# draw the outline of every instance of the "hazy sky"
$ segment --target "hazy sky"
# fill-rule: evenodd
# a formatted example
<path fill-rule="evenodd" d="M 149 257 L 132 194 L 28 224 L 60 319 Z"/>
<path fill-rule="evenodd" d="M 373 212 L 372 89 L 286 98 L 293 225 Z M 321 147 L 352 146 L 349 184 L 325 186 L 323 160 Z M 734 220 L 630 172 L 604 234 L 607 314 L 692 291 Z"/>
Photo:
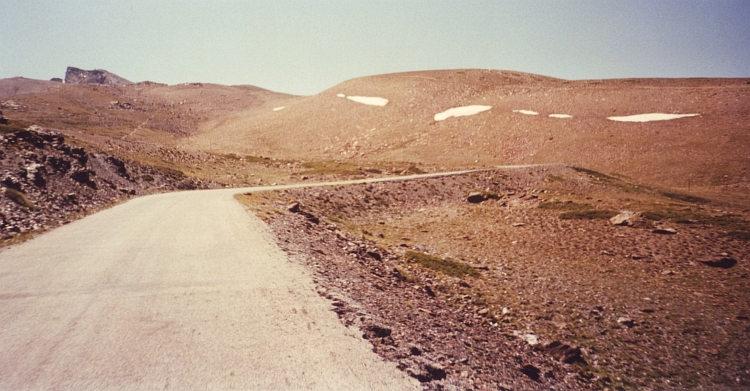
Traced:
<path fill-rule="evenodd" d="M 467 68 L 515 70 L 569 79 L 586 79 L 632 77 L 750 77 L 750 0 L 646 0 L 451 1 L 435 0 L 249 1 L 71 0 L 0 0 L 0 78 L 19 76 L 40 79 L 63 78 L 67 66 L 108 70 L 134 82 L 148 80 L 173 84 L 185 82 L 209 82 L 225 84 L 250 84 L 276 91 L 307 95 L 322 91 L 348 79 L 368 75 L 417 70 Z"/>

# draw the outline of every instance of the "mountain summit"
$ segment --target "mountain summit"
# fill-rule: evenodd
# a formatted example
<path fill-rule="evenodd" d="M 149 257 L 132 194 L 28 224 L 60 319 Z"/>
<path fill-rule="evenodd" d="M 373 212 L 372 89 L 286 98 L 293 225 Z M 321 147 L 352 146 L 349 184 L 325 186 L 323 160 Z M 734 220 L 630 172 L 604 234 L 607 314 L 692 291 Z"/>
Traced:
<path fill-rule="evenodd" d="M 94 70 L 84 70 L 73 67 L 68 67 L 66 71 L 65 83 L 72 84 L 86 84 L 117 85 L 124 85 L 133 84 L 132 82 L 107 71 L 98 69 Z"/>

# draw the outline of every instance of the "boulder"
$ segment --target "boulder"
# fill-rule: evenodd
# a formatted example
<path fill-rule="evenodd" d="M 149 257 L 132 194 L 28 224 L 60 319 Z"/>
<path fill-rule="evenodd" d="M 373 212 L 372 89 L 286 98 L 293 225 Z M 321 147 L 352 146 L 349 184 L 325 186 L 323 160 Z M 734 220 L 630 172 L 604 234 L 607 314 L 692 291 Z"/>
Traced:
<path fill-rule="evenodd" d="M 94 84 L 115 86 L 122 85 L 128 85 L 133 83 L 125 79 L 107 71 L 98 69 L 94 70 L 85 70 L 73 67 L 68 67 L 66 71 L 65 80 L 65 84 Z"/>
<path fill-rule="evenodd" d="M 640 213 L 629 211 L 621 211 L 619 214 L 611 218 L 610 217 L 610 221 L 613 225 L 618 226 L 630 226 L 634 225 L 634 221 L 639 217 L 640 217 Z"/>
<path fill-rule="evenodd" d="M 8 120 L 3 114 L 1 110 L 0 113 L 0 124 L 8 124 L 9 121 Z"/>

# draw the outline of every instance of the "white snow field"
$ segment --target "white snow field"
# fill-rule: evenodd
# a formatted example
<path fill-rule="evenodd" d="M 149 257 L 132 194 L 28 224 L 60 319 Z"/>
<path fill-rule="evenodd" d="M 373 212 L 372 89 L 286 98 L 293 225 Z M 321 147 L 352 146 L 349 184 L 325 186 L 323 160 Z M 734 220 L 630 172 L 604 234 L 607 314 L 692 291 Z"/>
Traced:
<path fill-rule="evenodd" d="M 473 105 L 465 106 L 453 108 L 437 114 L 433 117 L 435 121 L 441 121 L 451 117 L 457 117 L 473 115 L 485 111 L 490 110 L 493 106 Z"/>
<path fill-rule="evenodd" d="M 549 117 L 554 118 L 563 118 L 561 119 L 573 118 L 573 116 L 568 114 L 549 114 Z"/>
<path fill-rule="evenodd" d="M 515 112 L 527 115 L 539 115 L 539 113 L 534 111 L 528 110 L 513 110 L 513 112 Z"/>
<path fill-rule="evenodd" d="M 384 106 L 388 103 L 388 99 L 383 98 L 379 97 L 374 97 L 354 96 L 346 96 L 346 98 L 355 102 L 364 104 L 369 105 L 380 106 Z"/>
<path fill-rule="evenodd" d="M 284 109 L 285 107 L 286 106 L 283 106 L 279 107 L 273 108 L 273 111 L 279 111 Z"/>
<path fill-rule="evenodd" d="M 642 114 L 626 116 L 618 116 L 608 117 L 606 118 L 613 121 L 626 122 L 642 122 L 659 121 L 676 119 L 680 118 L 687 117 L 699 116 L 701 114 L 676 114 L 654 113 L 648 113 L 646 114 Z"/>

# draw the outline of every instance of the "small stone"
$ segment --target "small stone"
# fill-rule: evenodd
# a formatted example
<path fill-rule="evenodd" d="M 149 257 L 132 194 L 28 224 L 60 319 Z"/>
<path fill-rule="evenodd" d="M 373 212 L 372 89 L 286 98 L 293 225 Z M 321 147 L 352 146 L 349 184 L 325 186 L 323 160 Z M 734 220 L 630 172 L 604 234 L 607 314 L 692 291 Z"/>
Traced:
<path fill-rule="evenodd" d="M 431 297 L 436 297 L 436 295 L 434 291 L 430 286 L 427 285 L 423 288 L 425 288 L 425 292 Z"/>
<path fill-rule="evenodd" d="M 533 334 L 527 334 L 522 336 L 522 339 L 526 340 L 526 341 L 529 345 L 534 346 L 538 344 L 538 338 Z"/>
<path fill-rule="evenodd" d="M 490 309 L 485 308 L 480 310 L 477 313 L 480 315 L 484 315 L 488 314 L 489 310 Z"/>
<path fill-rule="evenodd" d="M 670 270 L 663 270 L 661 273 L 661 275 L 670 276 L 675 274 L 674 271 Z"/>
<path fill-rule="evenodd" d="M 470 203 L 480 203 L 486 200 L 487 198 L 485 195 L 480 192 L 472 192 L 467 196 L 467 201 Z"/>
<path fill-rule="evenodd" d="M 525 226 L 525 223 L 513 223 L 512 226 L 515 227 L 520 227 Z"/>
<path fill-rule="evenodd" d="M 425 365 L 426 372 L 427 371 L 433 380 L 441 380 L 446 378 L 447 374 L 444 367 L 437 363 L 432 362 Z"/>
<path fill-rule="evenodd" d="M 530 378 L 535 381 L 538 381 L 540 376 L 540 369 L 531 364 L 527 363 L 522 366 L 520 370 L 523 373 Z"/>
<path fill-rule="evenodd" d="M 581 363 L 586 364 L 586 362 L 582 355 L 581 349 L 577 347 L 573 347 L 569 345 L 563 343 L 559 341 L 554 341 L 545 347 L 545 352 L 555 358 L 566 364 Z"/>
<path fill-rule="evenodd" d="M 671 228 L 664 228 L 660 227 L 653 230 L 652 233 L 658 234 L 662 234 L 669 235 L 677 234 L 677 232 L 675 229 Z"/>
<path fill-rule="evenodd" d="M 387 337 L 391 335 L 392 331 L 391 329 L 383 326 L 375 325 L 370 325 L 364 329 L 370 333 L 367 333 L 377 338 L 383 338 Z"/>
<path fill-rule="evenodd" d="M 635 324 L 634 320 L 631 319 L 626 317 L 620 317 L 617 319 L 617 323 L 625 326 L 629 328 L 633 327 Z"/>

